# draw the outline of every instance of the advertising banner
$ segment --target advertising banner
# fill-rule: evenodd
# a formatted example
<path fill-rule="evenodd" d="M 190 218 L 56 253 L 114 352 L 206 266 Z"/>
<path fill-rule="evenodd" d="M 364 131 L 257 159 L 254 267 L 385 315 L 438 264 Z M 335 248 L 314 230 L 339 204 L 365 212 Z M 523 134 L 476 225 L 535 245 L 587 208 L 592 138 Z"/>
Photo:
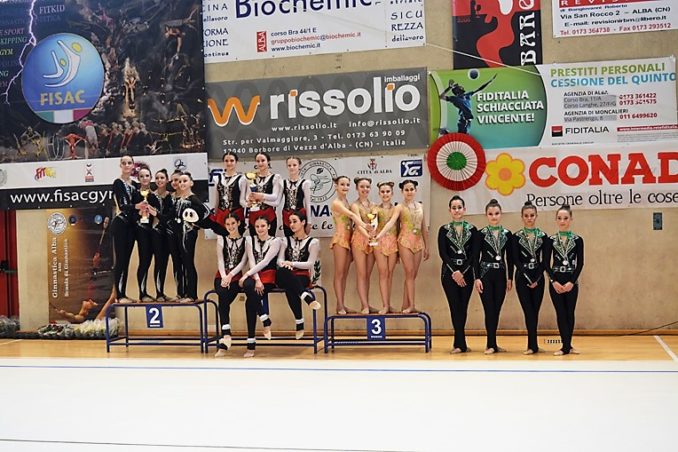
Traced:
<path fill-rule="evenodd" d="M 25 209 L 69 207 L 83 207 L 110 203 L 113 199 L 111 187 L 114 180 L 120 176 L 119 158 L 98 159 L 67 161 L 20 163 L 0 165 L 0 209 L 20 210 Z M 197 193 L 204 192 L 207 175 L 207 164 L 206 153 L 198 154 L 173 154 L 136 157 L 135 164 L 137 169 L 143 165 L 150 167 L 152 173 L 164 168 L 171 174 L 176 169 L 191 172 L 196 184 L 193 191 Z"/>
<path fill-rule="evenodd" d="M 301 177 L 311 182 L 311 211 L 309 216 L 313 224 L 311 234 L 315 237 L 331 237 L 334 233 L 334 226 L 330 210 L 335 194 L 333 179 L 343 174 L 353 180 L 356 176 L 372 178 L 370 200 L 375 203 L 381 202 L 378 193 L 377 183 L 384 181 L 395 182 L 393 200 L 394 204 L 403 200 L 398 183 L 406 178 L 418 181 L 417 200 L 423 202 L 425 215 L 429 218 L 430 178 L 422 155 L 391 155 L 377 157 L 371 156 L 302 160 Z M 210 197 L 209 206 L 215 206 L 216 192 L 214 181 L 216 176 L 224 170 L 220 164 L 210 163 Z M 272 171 L 286 178 L 287 172 L 285 159 L 275 159 L 271 161 Z M 252 161 L 240 163 L 240 169 L 245 172 L 254 170 L 254 165 Z M 278 235 L 282 236 L 282 214 L 278 208 L 278 219 L 279 231 Z M 348 197 L 349 202 L 353 202 L 357 197 L 352 181 L 352 189 Z"/>
<path fill-rule="evenodd" d="M 565 37 L 644 32 L 678 29 L 678 6 L 674 0 L 552 0 L 553 33 L 556 38 Z"/>
<path fill-rule="evenodd" d="M 424 69 L 398 69 L 392 70 L 270 79 L 209 83 L 207 87 L 209 117 L 208 121 L 209 159 L 220 160 L 224 150 L 229 149 L 241 154 L 253 154 L 261 150 L 273 155 L 280 154 L 293 155 L 315 153 L 332 154 L 356 151 L 390 151 L 423 148 L 428 144 L 426 95 L 426 73 Z"/>
<path fill-rule="evenodd" d="M 485 149 L 519 147 L 637 142 L 648 142 L 678 138 L 678 122 L 676 116 L 676 86 L 675 57 L 653 59 L 543 65 L 537 66 L 474 69 L 459 71 L 438 71 L 430 73 L 431 140 L 450 132 L 470 133 Z"/>
<path fill-rule="evenodd" d="M 452 0 L 453 48 L 453 68 L 458 69 L 485 67 L 518 66 L 542 64 L 541 14 L 540 0 L 499 1 L 495 0 Z"/>
<path fill-rule="evenodd" d="M 293 0 L 203 0 L 203 14 L 205 63 L 211 63 L 333 53 L 424 46 L 426 40 L 424 12 L 424 0 Z"/>
<path fill-rule="evenodd" d="M 496 198 L 505 212 L 518 212 L 528 199 L 540 210 L 556 210 L 563 204 L 570 204 L 573 209 L 601 209 L 678 207 L 678 141 L 659 143 L 585 146 L 540 148 L 538 153 L 526 148 L 514 148 L 488 151 L 486 155 L 487 164 L 478 183 L 460 192 L 465 201 L 469 213 L 480 214 L 484 212 L 484 207 L 490 199 Z"/>
<path fill-rule="evenodd" d="M 110 300 L 113 283 L 113 276 L 111 270 L 113 263 L 112 240 L 110 234 L 110 209 L 103 206 L 78 209 L 61 209 L 48 211 L 49 217 L 45 225 L 48 235 L 47 263 L 49 282 L 48 286 L 49 314 L 49 321 L 61 321 L 66 320 L 72 323 L 82 323 L 88 320 L 93 320 L 103 315 L 106 302 Z"/>
<path fill-rule="evenodd" d="M 196 152 L 204 149 L 204 65 L 202 49 L 201 1 L 196 0 L 175 0 L 169 8 L 166 3 L 141 0 L 122 0 L 114 2 L 101 2 L 97 0 L 56 0 L 52 1 L 15 0 L 0 3 L 0 163 L 69 160 L 119 156 L 125 152 L 135 155 Z"/>

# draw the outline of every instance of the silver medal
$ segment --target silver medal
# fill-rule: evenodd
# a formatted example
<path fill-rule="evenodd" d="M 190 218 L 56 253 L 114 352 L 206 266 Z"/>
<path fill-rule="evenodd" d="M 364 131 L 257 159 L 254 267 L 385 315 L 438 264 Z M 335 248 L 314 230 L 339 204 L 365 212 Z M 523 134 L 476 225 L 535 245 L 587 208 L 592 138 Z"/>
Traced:
<path fill-rule="evenodd" d="M 533 259 L 532 257 L 530 260 L 531 263 L 534 263 L 535 261 L 534 257 Z"/>
<path fill-rule="evenodd" d="M 501 260 L 501 256 L 500 255 L 496 255 L 498 256 L 495 256 L 495 260 L 499 261 Z"/>
<path fill-rule="evenodd" d="M 563 265 L 569 265 L 569 261 L 567 260 L 563 260 Z"/>

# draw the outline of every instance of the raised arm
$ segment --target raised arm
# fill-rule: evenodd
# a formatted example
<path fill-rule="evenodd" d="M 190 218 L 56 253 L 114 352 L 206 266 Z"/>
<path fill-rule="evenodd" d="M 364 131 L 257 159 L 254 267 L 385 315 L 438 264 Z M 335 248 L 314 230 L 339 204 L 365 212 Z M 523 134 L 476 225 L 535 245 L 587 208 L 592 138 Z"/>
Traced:
<path fill-rule="evenodd" d="M 332 210 L 337 212 L 341 214 L 349 216 L 356 225 L 360 225 L 366 229 L 367 229 L 367 225 L 363 222 L 359 215 L 357 215 L 352 211 L 345 207 L 345 205 L 337 199 L 335 199 L 332 204 Z"/>
<path fill-rule="evenodd" d="M 376 240 L 379 240 L 384 235 L 389 232 L 396 223 L 397 222 L 402 210 L 402 205 L 399 204 L 393 208 L 393 212 L 391 217 L 387 223 L 384 226 L 380 232 L 376 237 Z"/>
<path fill-rule="evenodd" d="M 369 234 L 367 231 L 366 227 L 365 227 L 363 222 L 361 221 L 363 225 L 356 223 L 356 228 L 360 234 L 361 234 L 369 239 Z M 351 204 L 351 210 L 358 218 L 362 218 L 360 216 L 360 209 L 357 203 L 358 202 Z"/>
<path fill-rule="evenodd" d="M 273 186 L 271 195 L 267 193 L 262 193 L 263 197 L 262 200 L 267 204 L 273 207 L 277 207 L 280 203 L 282 198 L 282 190 L 283 186 L 282 183 L 282 179 L 279 174 L 274 174 L 272 184 Z"/>

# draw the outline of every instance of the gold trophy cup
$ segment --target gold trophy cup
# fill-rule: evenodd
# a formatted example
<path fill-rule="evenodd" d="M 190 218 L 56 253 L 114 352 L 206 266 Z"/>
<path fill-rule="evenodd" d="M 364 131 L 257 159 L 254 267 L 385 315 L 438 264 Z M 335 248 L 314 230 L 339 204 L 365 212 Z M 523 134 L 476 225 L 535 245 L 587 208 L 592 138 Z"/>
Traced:
<path fill-rule="evenodd" d="M 366 215 L 370 222 L 372 229 L 371 233 L 376 235 L 376 231 L 378 226 L 378 215 L 376 210 L 373 210 Z M 375 236 L 373 236 L 368 244 L 373 247 L 378 245 L 378 241 L 377 241 Z"/>
<path fill-rule="evenodd" d="M 255 172 L 246 172 L 245 176 L 249 182 L 249 187 L 252 194 L 258 192 L 258 187 L 255 181 L 257 176 Z M 249 208 L 251 212 L 252 211 L 260 211 L 260 204 L 257 202 L 248 200 L 250 204 Z"/>
<path fill-rule="evenodd" d="M 141 216 L 140 223 L 144 224 L 148 224 L 150 222 L 149 215 L 147 207 L 142 208 L 142 214 Z M 145 203 L 148 203 L 147 198 L 150 193 L 150 189 L 144 189 L 140 190 L 141 197 L 142 196 Z"/>

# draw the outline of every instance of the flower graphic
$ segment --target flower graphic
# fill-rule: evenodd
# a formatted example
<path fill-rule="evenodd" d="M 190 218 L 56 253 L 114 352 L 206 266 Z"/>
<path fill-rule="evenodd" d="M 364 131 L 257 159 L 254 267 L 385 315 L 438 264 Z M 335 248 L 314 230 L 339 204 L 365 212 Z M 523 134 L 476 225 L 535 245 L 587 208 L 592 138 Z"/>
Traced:
<path fill-rule="evenodd" d="M 497 156 L 496 160 L 488 161 L 486 169 L 487 176 L 486 181 L 487 187 L 500 193 L 505 196 L 509 195 L 517 188 L 525 186 L 525 178 L 523 174 L 525 167 L 524 161 L 518 159 L 514 159 L 507 153 L 502 153 Z"/>

